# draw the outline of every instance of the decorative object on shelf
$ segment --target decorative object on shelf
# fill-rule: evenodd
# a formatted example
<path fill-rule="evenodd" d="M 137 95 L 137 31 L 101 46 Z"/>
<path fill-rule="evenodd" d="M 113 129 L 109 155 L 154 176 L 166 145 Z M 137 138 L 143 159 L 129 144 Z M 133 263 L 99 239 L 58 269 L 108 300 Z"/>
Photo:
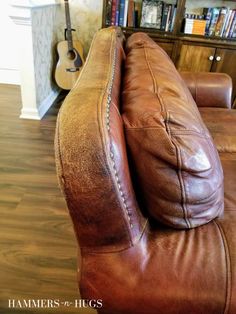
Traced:
<path fill-rule="evenodd" d="M 145 27 L 154 28 L 160 29 L 162 25 L 162 15 L 163 5 L 162 1 L 158 1 L 154 0 L 153 1 L 145 0 L 143 2 L 142 10 L 141 27 Z"/>
<path fill-rule="evenodd" d="M 70 90 L 73 86 L 78 78 L 82 67 L 84 63 L 83 52 L 83 48 L 81 42 L 77 40 L 72 40 L 72 31 L 75 31 L 71 27 L 71 23 L 68 0 L 64 0 L 65 6 L 66 25 L 65 34 L 65 40 L 58 43 L 57 50 L 59 55 L 59 59 L 56 68 L 55 75 L 55 79 L 58 86 L 66 90 Z"/>

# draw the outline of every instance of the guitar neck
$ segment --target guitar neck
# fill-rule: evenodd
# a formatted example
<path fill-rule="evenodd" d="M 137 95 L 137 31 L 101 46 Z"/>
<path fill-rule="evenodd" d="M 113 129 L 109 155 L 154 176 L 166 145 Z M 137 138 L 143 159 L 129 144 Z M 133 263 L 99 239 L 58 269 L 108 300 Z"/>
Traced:
<path fill-rule="evenodd" d="M 65 2 L 65 10 L 66 24 L 67 32 L 67 36 L 68 50 L 71 51 L 73 50 L 73 46 L 72 33 L 71 24 L 70 13 L 68 0 L 63 1 Z"/>

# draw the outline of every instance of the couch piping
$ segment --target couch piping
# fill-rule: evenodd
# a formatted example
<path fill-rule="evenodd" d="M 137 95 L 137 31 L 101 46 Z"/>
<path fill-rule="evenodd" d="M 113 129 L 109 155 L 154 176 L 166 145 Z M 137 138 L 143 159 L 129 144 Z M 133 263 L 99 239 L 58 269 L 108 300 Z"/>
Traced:
<path fill-rule="evenodd" d="M 110 82 L 108 82 L 107 92 L 108 94 L 106 104 L 106 126 L 108 133 L 110 143 L 109 144 L 109 154 L 111 161 L 112 167 L 115 177 L 115 183 L 117 187 L 126 213 L 130 228 L 133 228 L 133 224 L 131 220 L 131 213 L 128 208 L 127 202 L 125 196 L 125 194 L 122 189 L 120 180 L 115 162 L 114 154 L 112 149 L 110 131 L 110 107 L 112 103 L 112 98 L 111 94 L 112 94 L 114 80 L 116 64 L 117 52 L 116 46 L 114 44 L 114 39 L 113 41 L 114 53 L 115 54 L 111 55 L 112 60 L 111 71 L 111 77 Z"/>
<path fill-rule="evenodd" d="M 223 229 L 220 224 L 215 219 L 214 222 L 218 228 L 219 232 L 220 232 L 224 247 L 225 253 L 226 271 L 226 279 L 225 306 L 223 313 L 223 314 L 227 314 L 229 311 L 230 302 L 231 298 L 231 292 L 232 288 L 231 277 L 231 270 L 230 255 L 226 237 Z"/>

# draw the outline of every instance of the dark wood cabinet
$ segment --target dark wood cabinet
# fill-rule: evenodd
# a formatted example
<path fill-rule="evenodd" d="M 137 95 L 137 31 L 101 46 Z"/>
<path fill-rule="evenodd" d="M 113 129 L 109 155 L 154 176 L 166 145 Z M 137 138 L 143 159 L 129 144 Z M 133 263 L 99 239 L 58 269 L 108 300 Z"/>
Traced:
<path fill-rule="evenodd" d="M 128 37 L 135 32 L 145 32 L 166 51 L 173 61 L 179 71 L 206 72 L 210 71 L 213 72 L 219 72 L 226 73 L 231 76 L 233 83 L 233 102 L 236 108 L 236 39 L 230 39 L 218 37 L 210 37 L 194 35 L 189 35 L 181 33 L 182 27 L 182 23 L 184 16 L 186 3 L 190 1 L 197 6 L 199 5 L 197 0 L 176 0 L 177 7 L 177 11 L 173 31 L 171 32 L 167 32 L 159 30 L 146 28 L 140 28 L 122 27 L 125 36 Z M 106 5 L 107 1 L 104 0 L 103 21 L 103 27 L 107 27 L 105 20 Z M 236 0 L 231 0 L 230 2 L 232 8 L 232 2 L 236 10 Z M 227 6 L 227 1 L 221 1 L 223 6 Z M 216 6 L 213 3 L 211 6 Z"/>
<path fill-rule="evenodd" d="M 193 44 L 182 44 L 180 50 L 176 63 L 176 66 L 179 71 L 202 72 L 212 72 L 227 73 L 232 78 L 233 84 L 233 101 L 236 97 L 236 47 L 232 49 L 223 48 L 219 48 L 212 46 L 204 46 Z"/>
<path fill-rule="evenodd" d="M 216 49 L 213 47 L 209 47 L 194 45 L 182 44 L 178 59 L 176 63 L 176 66 L 179 71 L 203 72 L 206 72 L 211 71 L 212 63 L 214 59 L 215 51 Z"/>
<path fill-rule="evenodd" d="M 233 83 L 233 100 L 236 101 L 236 48 L 235 50 L 231 49 L 227 49 L 217 48 L 216 51 L 214 61 L 212 65 L 211 71 L 216 72 L 221 72 L 226 73 L 231 76 Z"/>

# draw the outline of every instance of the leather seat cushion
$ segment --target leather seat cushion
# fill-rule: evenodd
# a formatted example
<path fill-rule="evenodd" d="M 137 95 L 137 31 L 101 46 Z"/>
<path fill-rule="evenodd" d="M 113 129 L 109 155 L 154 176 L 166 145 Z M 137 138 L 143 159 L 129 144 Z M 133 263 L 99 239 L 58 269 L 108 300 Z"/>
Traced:
<path fill-rule="evenodd" d="M 115 253 L 99 254 L 86 254 L 83 263 L 83 269 L 85 281 L 82 291 L 88 287 L 93 291 L 87 296 L 91 299 L 102 299 L 104 313 L 121 314 L 133 313 L 138 314 L 174 314 L 179 313 L 188 314 L 218 314 L 223 313 L 236 314 L 236 239 L 235 235 L 236 225 L 236 211 L 225 212 L 223 219 L 217 219 L 204 226 L 189 230 L 175 230 L 162 226 L 154 226 L 149 232 L 145 232 L 141 240 L 134 246 L 127 250 Z"/>
<path fill-rule="evenodd" d="M 134 166 L 134 180 L 137 180 L 137 184 L 140 191 L 140 201 L 143 207 L 155 218 L 163 223 L 176 228 L 192 228 L 206 223 L 220 215 L 223 210 L 223 175 L 219 157 L 209 133 L 202 120 L 196 105 L 188 89 L 166 53 L 144 33 L 137 33 L 128 38 L 126 47 L 127 55 L 123 82 L 122 103 L 122 113 L 125 129 L 126 139 L 131 161 Z"/>
<path fill-rule="evenodd" d="M 219 153 L 223 169 L 224 175 L 224 195 L 225 203 L 224 207 L 226 211 L 232 210 L 236 210 L 236 110 L 232 109 L 208 108 L 199 108 L 200 112 L 203 119 L 213 138 L 215 144 Z"/>
<path fill-rule="evenodd" d="M 234 210 L 236 211 L 236 153 L 220 153 L 220 157 L 223 169 L 224 175 L 224 197 L 225 203 L 224 205 L 225 211 L 229 211 Z"/>
<path fill-rule="evenodd" d="M 218 151 L 219 152 L 236 153 L 236 110 L 232 109 L 208 108 L 199 108 L 202 118 L 211 134 Z"/>

